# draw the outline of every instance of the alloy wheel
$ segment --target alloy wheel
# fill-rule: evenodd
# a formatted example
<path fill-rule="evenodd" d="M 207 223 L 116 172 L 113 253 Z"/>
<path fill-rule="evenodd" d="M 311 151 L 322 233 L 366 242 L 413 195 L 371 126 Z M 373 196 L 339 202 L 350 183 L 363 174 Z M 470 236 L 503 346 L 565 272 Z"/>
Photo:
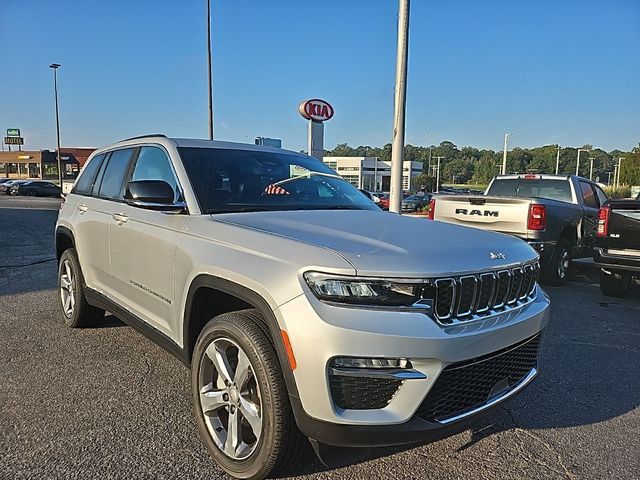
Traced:
<path fill-rule="evenodd" d="M 569 269 L 570 263 L 570 256 L 568 250 L 563 250 L 560 259 L 558 266 L 558 277 L 563 280 L 567 275 Z"/>
<path fill-rule="evenodd" d="M 215 444 L 225 455 L 234 460 L 242 460 L 247 458 L 256 450 L 262 431 L 262 400 L 254 369 L 247 355 L 237 343 L 230 338 L 215 338 L 207 347 L 199 365 L 198 384 L 201 411 L 209 433 Z"/>
<path fill-rule="evenodd" d="M 64 260 L 61 270 L 60 279 L 60 291 L 63 311 L 66 317 L 70 319 L 73 314 L 75 303 L 74 278 L 71 264 L 69 260 Z"/>

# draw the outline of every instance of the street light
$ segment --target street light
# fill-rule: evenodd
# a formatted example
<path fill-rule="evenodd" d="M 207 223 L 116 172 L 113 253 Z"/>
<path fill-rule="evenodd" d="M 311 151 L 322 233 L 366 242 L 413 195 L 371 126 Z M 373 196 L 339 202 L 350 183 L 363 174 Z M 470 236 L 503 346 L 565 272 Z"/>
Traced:
<path fill-rule="evenodd" d="M 555 174 L 558 175 L 559 173 L 559 164 L 560 158 L 561 148 L 558 144 L 557 147 L 557 152 L 556 163 L 556 167 Z"/>
<path fill-rule="evenodd" d="M 625 159 L 624 157 L 619 157 L 619 159 L 617 171 L 617 176 L 616 187 L 619 187 L 620 185 L 620 179 L 622 160 L 626 160 Z"/>
<path fill-rule="evenodd" d="M 592 180 L 593 172 L 593 163 L 595 159 L 595 157 L 590 157 L 590 171 L 589 180 Z"/>
<path fill-rule="evenodd" d="M 55 108 L 56 118 L 57 147 L 57 154 L 58 178 L 61 190 L 63 189 L 62 176 L 62 172 L 60 152 L 60 139 L 59 116 L 58 98 L 57 85 L 57 70 L 61 65 L 56 63 L 52 63 L 49 68 L 53 69 L 54 83 Z"/>
<path fill-rule="evenodd" d="M 508 137 L 514 135 L 514 133 L 505 133 L 504 138 L 503 158 L 502 171 L 502 175 L 506 175 L 507 163 L 507 153 Z"/>
<path fill-rule="evenodd" d="M 587 149 L 579 148 L 577 154 L 576 174 L 577 177 L 579 174 L 580 152 L 587 152 L 591 150 L 592 149 Z"/>
<path fill-rule="evenodd" d="M 214 136 L 213 113 L 213 103 L 212 80 L 212 64 L 211 41 L 211 0 L 207 0 L 207 41 L 208 63 L 208 119 L 209 139 L 213 140 Z"/>
<path fill-rule="evenodd" d="M 433 192 L 437 193 L 439 192 L 440 176 L 440 168 L 441 160 L 445 158 L 442 156 L 438 156 L 434 158 L 437 160 L 437 167 L 436 182 L 435 191 Z"/>

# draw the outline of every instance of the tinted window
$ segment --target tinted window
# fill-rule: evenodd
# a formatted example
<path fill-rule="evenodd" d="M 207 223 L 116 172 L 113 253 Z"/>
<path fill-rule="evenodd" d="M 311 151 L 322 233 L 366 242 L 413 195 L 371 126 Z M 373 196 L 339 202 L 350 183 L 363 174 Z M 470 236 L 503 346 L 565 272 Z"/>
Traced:
<path fill-rule="evenodd" d="M 544 198 L 568 202 L 572 202 L 572 196 L 569 181 L 558 179 L 498 179 L 493 182 L 486 195 L 524 197 L 529 198 L 533 197 Z"/>
<path fill-rule="evenodd" d="M 131 181 L 146 180 L 162 180 L 168 183 L 174 189 L 174 195 L 177 190 L 177 182 L 171 166 L 170 161 L 165 153 L 162 149 L 155 147 L 142 147 L 138 156 Z"/>
<path fill-rule="evenodd" d="M 96 174 L 104 158 L 104 154 L 95 157 L 88 162 L 83 169 L 73 189 L 73 193 L 84 195 L 90 195 L 96 176 Z"/>
<path fill-rule="evenodd" d="M 581 181 L 579 182 L 582 195 L 583 200 L 585 205 L 592 208 L 599 208 L 599 204 L 598 202 L 591 184 Z"/>
<path fill-rule="evenodd" d="M 318 160 L 304 155 L 283 152 L 278 153 L 255 150 L 200 148 L 183 148 L 179 149 L 180 156 L 203 212 L 218 213 L 244 211 L 275 210 L 361 209 L 377 210 L 376 206 L 359 191 Z"/>
<path fill-rule="evenodd" d="M 600 187 L 594 185 L 593 187 L 596 193 L 598 200 L 600 206 L 604 204 L 608 199 L 606 195 L 602 190 Z"/>
<path fill-rule="evenodd" d="M 123 149 L 112 152 L 104 172 L 100 187 L 99 194 L 100 197 L 112 199 L 121 199 L 124 181 L 129 166 L 129 162 L 133 149 Z"/>

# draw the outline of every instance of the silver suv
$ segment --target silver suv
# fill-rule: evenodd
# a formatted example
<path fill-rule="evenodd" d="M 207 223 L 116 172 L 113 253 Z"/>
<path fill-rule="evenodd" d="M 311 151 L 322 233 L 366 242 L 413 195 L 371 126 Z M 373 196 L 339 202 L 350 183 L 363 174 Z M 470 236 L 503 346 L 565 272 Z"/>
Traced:
<path fill-rule="evenodd" d="M 315 158 L 284 150 L 223 142 L 169 138 L 157 135 L 126 140 L 94 152 L 60 210 L 56 233 L 62 318 L 69 327 L 86 327 L 100 321 L 106 309 L 161 345 L 191 367 L 193 407 L 201 437 L 216 462 L 233 477 L 257 479 L 275 474 L 295 462 L 308 438 L 321 460 L 329 466 L 346 462 L 353 447 L 400 444 L 425 440 L 450 428 L 458 429 L 524 388 L 537 375 L 537 358 L 542 333 L 549 319 L 549 297 L 537 286 L 538 254 L 522 240 L 495 233 L 383 212 L 355 188 Z"/>

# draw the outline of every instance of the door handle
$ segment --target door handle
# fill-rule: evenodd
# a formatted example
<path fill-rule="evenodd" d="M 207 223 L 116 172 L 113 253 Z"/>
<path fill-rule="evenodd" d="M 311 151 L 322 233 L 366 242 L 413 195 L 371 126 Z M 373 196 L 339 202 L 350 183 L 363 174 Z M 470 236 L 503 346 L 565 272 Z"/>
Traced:
<path fill-rule="evenodd" d="M 112 216 L 113 219 L 120 225 L 121 225 L 127 222 L 128 221 L 128 217 L 126 214 L 122 213 L 114 213 Z"/>
<path fill-rule="evenodd" d="M 88 211 L 88 207 L 84 204 L 79 204 L 77 207 L 81 214 L 86 212 Z"/>

